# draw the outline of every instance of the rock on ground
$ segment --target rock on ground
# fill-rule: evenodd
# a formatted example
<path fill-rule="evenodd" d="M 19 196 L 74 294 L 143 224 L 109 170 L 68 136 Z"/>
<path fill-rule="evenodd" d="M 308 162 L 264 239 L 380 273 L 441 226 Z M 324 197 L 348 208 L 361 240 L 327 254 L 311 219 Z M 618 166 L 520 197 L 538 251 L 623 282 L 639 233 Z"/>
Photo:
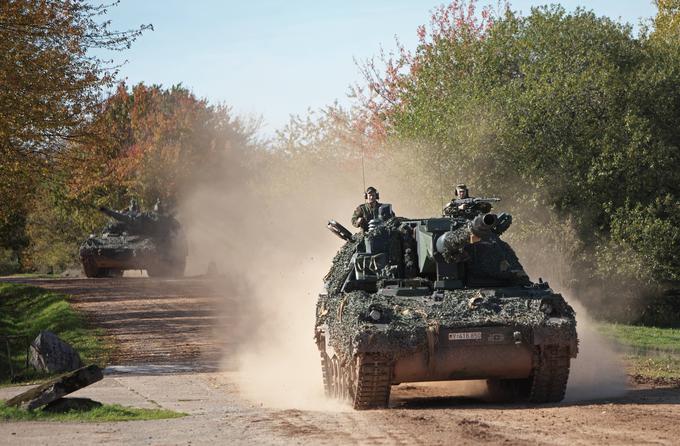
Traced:
<path fill-rule="evenodd" d="M 71 346 L 67 343 L 63 341 L 56 335 L 50 331 L 46 330 L 40 332 L 30 347 L 30 354 L 29 363 L 37 370 L 49 373 L 60 373 L 75 370 L 82 367 L 82 363 L 78 352 Z"/>

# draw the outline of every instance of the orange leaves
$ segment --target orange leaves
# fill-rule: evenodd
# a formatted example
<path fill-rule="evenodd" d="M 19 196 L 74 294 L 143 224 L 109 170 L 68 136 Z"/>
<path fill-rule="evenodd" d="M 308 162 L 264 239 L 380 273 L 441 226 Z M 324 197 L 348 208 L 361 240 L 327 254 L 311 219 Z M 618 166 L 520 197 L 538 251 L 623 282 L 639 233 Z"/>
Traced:
<path fill-rule="evenodd" d="M 211 171 L 219 168 L 227 151 L 234 146 L 245 145 L 249 136 L 238 120 L 232 119 L 227 108 L 209 106 L 205 100 L 198 99 L 188 90 L 180 86 L 164 89 L 159 86 L 136 85 L 129 91 L 122 83 L 114 94 L 108 99 L 102 112 L 91 126 L 90 132 L 97 137 L 91 142 L 75 149 L 87 153 L 83 159 L 85 175 L 79 175 L 69 183 L 74 194 L 83 196 L 100 194 L 103 184 L 107 185 L 106 190 L 117 189 L 123 194 L 138 196 L 151 205 L 158 197 L 171 202 L 184 193 L 193 181 Z"/>

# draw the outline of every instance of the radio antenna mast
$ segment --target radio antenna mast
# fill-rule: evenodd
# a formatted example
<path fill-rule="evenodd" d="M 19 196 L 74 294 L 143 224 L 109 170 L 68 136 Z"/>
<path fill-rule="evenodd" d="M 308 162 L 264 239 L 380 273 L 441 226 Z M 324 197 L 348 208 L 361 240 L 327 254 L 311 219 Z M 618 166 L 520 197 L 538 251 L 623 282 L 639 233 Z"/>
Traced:
<path fill-rule="evenodd" d="M 445 205 L 444 201 L 443 182 L 443 173 L 442 164 L 441 153 L 442 152 L 438 151 L 438 162 L 439 184 L 440 194 L 441 204 L 441 208 L 443 209 Z"/>
<path fill-rule="evenodd" d="M 362 149 L 361 155 L 362 175 L 363 187 L 363 191 L 366 191 L 366 187 L 365 170 L 365 166 L 364 157 L 365 159 L 364 153 L 365 147 L 364 149 L 364 144 L 361 145 Z"/>

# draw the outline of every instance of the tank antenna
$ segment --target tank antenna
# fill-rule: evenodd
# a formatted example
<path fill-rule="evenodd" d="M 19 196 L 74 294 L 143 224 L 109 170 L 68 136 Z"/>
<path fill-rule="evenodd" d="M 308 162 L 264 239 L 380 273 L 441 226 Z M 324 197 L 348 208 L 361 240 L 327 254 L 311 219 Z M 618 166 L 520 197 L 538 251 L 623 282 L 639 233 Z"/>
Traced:
<path fill-rule="evenodd" d="M 362 167 L 362 176 L 363 186 L 363 190 L 366 191 L 365 169 L 364 158 L 364 151 L 365 149 L 363 143 L 362 145 L 361 161 Z"/>
<path fill-rule="evenodd" d="M 443 185 L 443 173 L 442 164 L 440 160 L 438 163 L 439 183 L 441 206 L 442 210 L 444 208 L 445 204 L 444 200 Z"/>

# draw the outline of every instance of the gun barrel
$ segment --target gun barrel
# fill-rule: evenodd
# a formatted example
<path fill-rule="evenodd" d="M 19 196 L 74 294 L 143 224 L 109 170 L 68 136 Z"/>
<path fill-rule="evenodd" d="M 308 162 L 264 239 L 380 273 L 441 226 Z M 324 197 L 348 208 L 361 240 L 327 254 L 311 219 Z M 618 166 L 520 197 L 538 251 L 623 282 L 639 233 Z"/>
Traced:
<path fill-rule="evenodd" d="M 479 237 L 483 237 L 489 234 L 492 229 L 496 223 L 498 218 L 496 214 L 491 213 L 487 213 L 487 214 L 476 216 L 472 222 L 471 229 L 473 234 Z"/>
<path fill-rule="evenodd" d="M 131 223 L 132 219 L 127 215 L 123 213 L 112 210 L 104 206 L 99 207 L 99 211 L 112 218 L 118 221 L 120 221 L 126 223 Z"/>
<path fill-rule="evenodd" d="M 447 262 L 454 262 L 461 254 L 464 247 L 471 243 L 475 243 L 471 239 L 472 235 L 481 238 L 488 237 L 497 222 L 497 218 L 496 214 L 488 213 L 489 214 L 480 215 L 467 224 L 454 230 L 445 232 L 436 241 L 435 245 L 436 251 L 442 255 Z"/>
<path fill-rule="evenodd" d="M 352 233 L 348 230 L 342 225 L 334 220 L 329 220 L 327 226 L 327 228 L 337 236 L 343 240 L 348 241 L 352 239 Z"/>

